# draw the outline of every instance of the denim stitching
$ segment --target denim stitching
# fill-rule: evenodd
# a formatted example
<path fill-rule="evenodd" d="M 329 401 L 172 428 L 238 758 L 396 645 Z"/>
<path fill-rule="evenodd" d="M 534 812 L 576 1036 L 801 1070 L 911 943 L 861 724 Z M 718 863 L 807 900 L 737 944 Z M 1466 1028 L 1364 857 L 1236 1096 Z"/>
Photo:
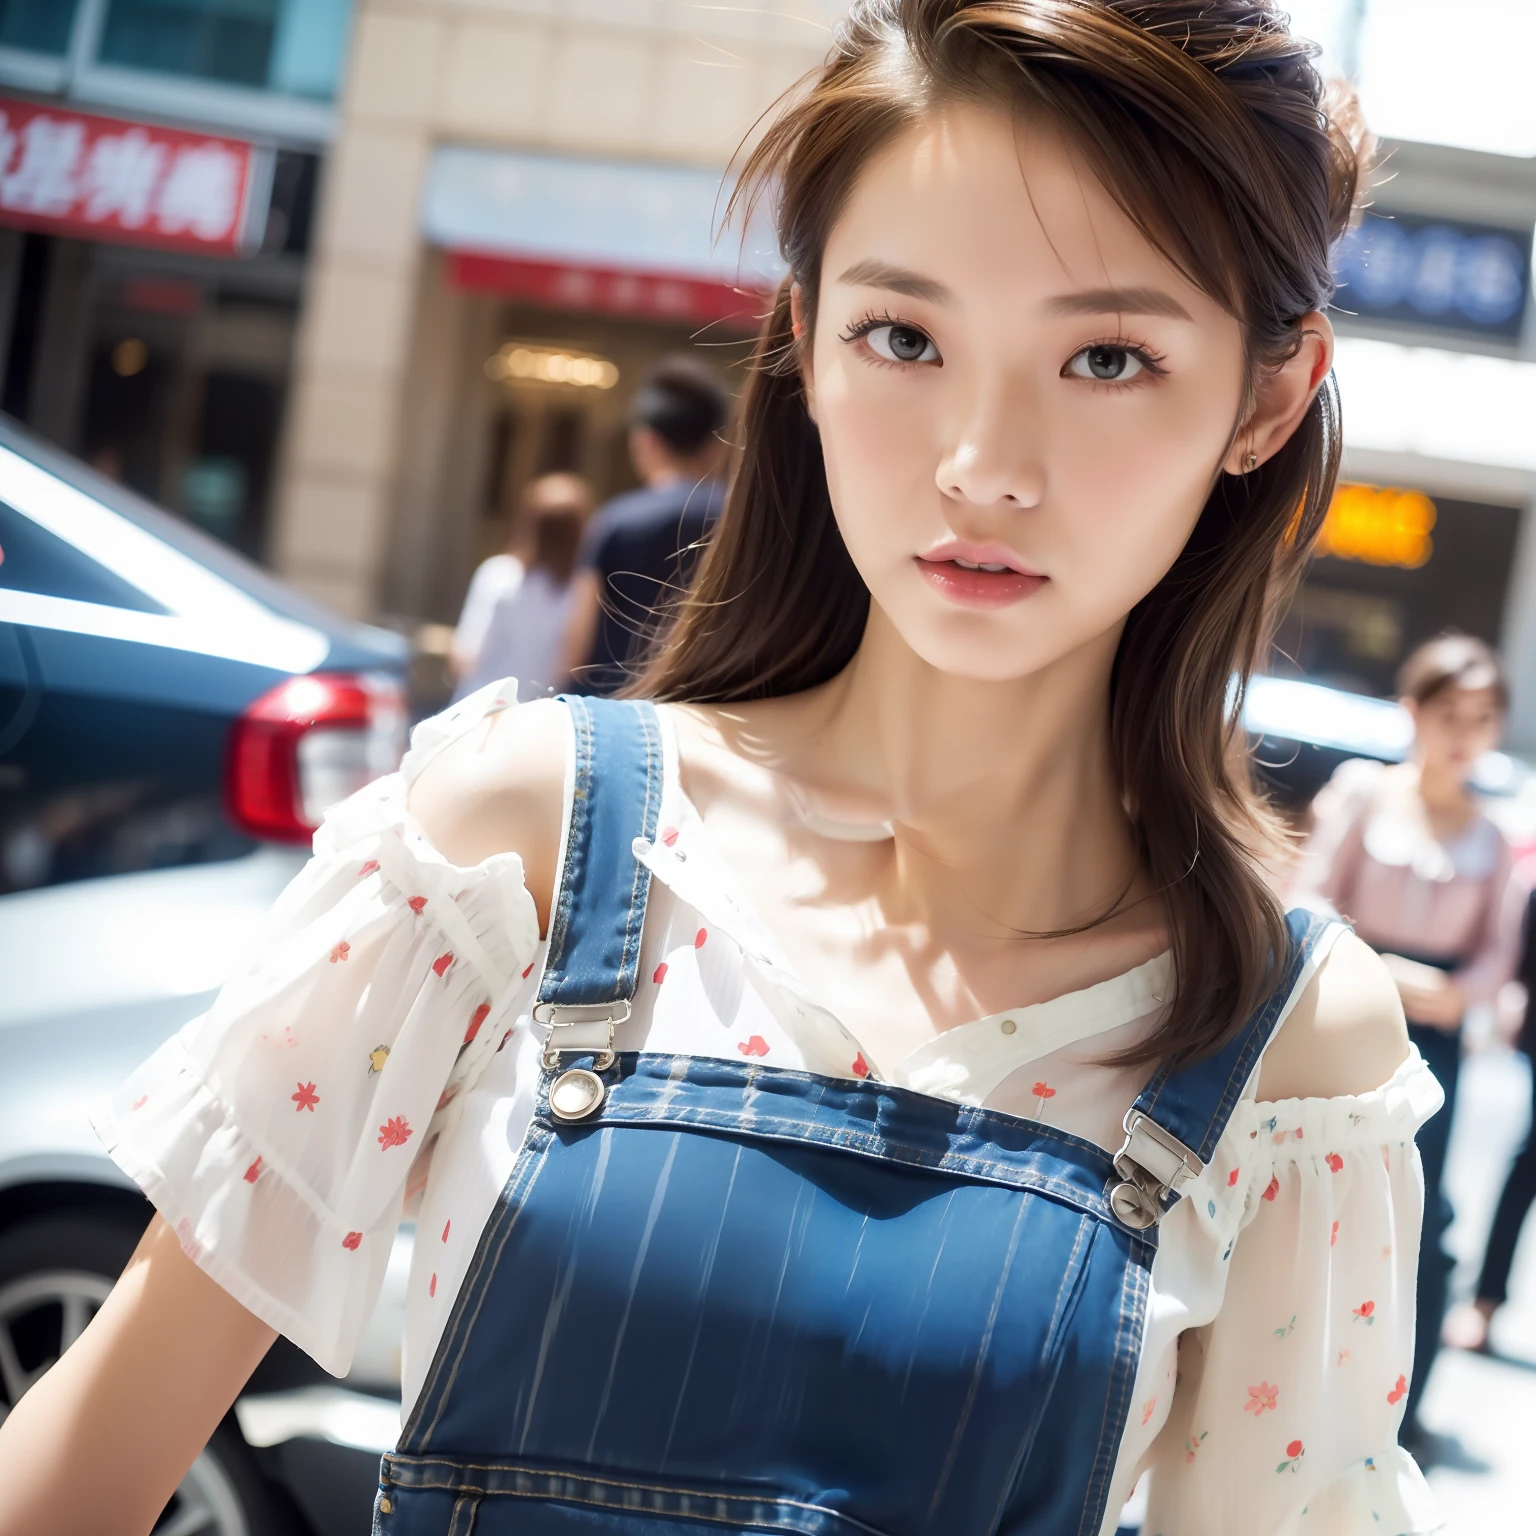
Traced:
<path fill-rule="evenodd" d="M 598 1490 L 607 1488 L 648 1495 L 654 1500 L 739 1505 L 761 1510 L 795 1510 L 874 1536 L 883 1536 L 876 1528 L 834 1509 L 799 1500 L 730 1493 L 624 1480 L 618 1478 L 536 1468 L 511 1462 L 491 1463 L 444 1457 L 407 1457 L 385 1453 L 386 1479 L 395 1489 L 470 1492 L 486 1497 L 510 1496 L 587 1503 L 601 1508 L 635 1510 L 637 1502 L 595 1498 L 583 1499 L 576 1493 L 547 1486 L 559 1483 Z M 462 1476 L 456 1481 L 439 1481 L 427 1474 L 436 1467 L 446 1471 L 499 1473 L 547 1485 L 544 1492 L 469 1483 Z M 665 1502 L 656 1502 L 650 1509 L 718 1523 L 727 1517 L 725 1510 L 714 1516 L 674 1507 L 668 1510 Z M 802 1522 L 795 1529 L 809 1529 Z M 787 1528 L 777 1522 L 772 1528 Z"/>
<path fill-rule="evenodd" d="M 493 1216 L 482 1231 L 473 1268 L 461 1288 L 449 1327 L 461 1334 L 450 1366 L 448 1359 L 449 1339 L 447 1335 L 399 1444 L 407 1445 L 429 1406 L 429 1399 L 436 1394 L 437 1400 L 430 1422 L 422 1429 L 417 1451 L 425 1452 L 443 1414 L 479 1314 L 525 1200 L 543 1167 L 544 1157 L 552 1139 L 547 1129 L 535 1121 L 531 1126 Z"/>
<path fill-rule="evenodd" d="M 539 1001 L 547 1000 L 565 979 L 565 944 L 570 918 L 585 867 L 591 810 L 591 773 L 593 749 L 593 728 L 589 709 L 581 698 L 570 697 L 565 700 L 572 722 L 575 746 L 575 760 L 570 824 L 566 833 L 566 854 L 555 911 L 552 915 Z"/>
<path fill-rule="evenodd" d="M 634 994 L 651 871 L 637 858 L 615 992 L 615 997 L 628 998 Z M 642 823 L 640 834 L 649 840 L 654 836 L 660 797 L 659 775 L 660 755 L 659 729 L 653 706 L 646 702 L 636 703 L 645 745 L 646 761 L 646 784 Z"/>

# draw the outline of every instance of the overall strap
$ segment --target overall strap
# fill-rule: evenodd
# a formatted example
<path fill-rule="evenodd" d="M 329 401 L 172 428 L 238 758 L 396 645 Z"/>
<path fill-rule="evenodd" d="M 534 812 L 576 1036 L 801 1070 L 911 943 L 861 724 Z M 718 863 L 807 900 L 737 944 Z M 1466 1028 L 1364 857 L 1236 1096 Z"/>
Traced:
<path fill-rule="evenodd" d="M 550 1026 L 545 1065 L 557 1066 L 561 1051 L 597 1055 L 599 1071 L 612 1064 L 614 1028 L 628 1018 L 635 988 L 650 874 L 633 852 L 636 838 L 655 839 L 663 782 L 663 753 L 656 711 L 650 702 L 561 695 L 570 717 L 574 740 L 574 766 L 570 812 L 546 958 L 533 1018 Z"/>
<path fill-rule="evenodd" d="M 1152 1076 L 1125 1117 L 1126 1140 L 1114 1162 L 1123 1181 L 1111 1193 L 1111 1206 L 1124 1224 L 1139 1229 L 1154 1225 L 1178 1198 L 1181 1187 L 1201 1173 L 1214 1152 L 1248 1080 L 1284 1016 L 1302 980 L 1322 958 L 1320 947 L 1325 937 L 1342 925 L 1301 908 L 1286 914 L 1287 956 L 1278 983 L 1268 999 L 1215 1054 L 1176 1070 L 1165 1064 Z"/>

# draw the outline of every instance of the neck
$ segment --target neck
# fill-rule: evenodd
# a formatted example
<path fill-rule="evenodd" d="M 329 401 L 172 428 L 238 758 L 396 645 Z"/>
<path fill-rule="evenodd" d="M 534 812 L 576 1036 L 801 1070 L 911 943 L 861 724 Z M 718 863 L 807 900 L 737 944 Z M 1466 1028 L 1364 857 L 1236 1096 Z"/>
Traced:
<path fill-rule="evenodd" d="M 1109 678 L 1119 631 L 1101 637 L 1037 673 L 999 683 L 962 678 L 941 672 L 916 656 L 876 607 L 854 660 L 844 672 L 806 698 L 808 730 L 796 738 L 784 767 L 805 788 L 817 813 L 848 821 L 891 821 L 897 834 L 891 876 L 910 910 L 938 927 L 957 922 L 1040 932 L 1070 927 L 1100 916 L 1133 884 L 1132 897 L 1144 894 L 1135 846 L 1114 770 L 1109 725 Z M 1133 922 L 1157 921 L 1149 903 L 1141 904 Z"/>
<path fill-rule="evenodd" d="M 1471 804 L 1471 794 L 1459 773 L 1447 765 L 1421 760 L 1418 764 L 1418 785 L 1420 796 L 1427 808 L 1435 812 L 1460 812 Z"/>

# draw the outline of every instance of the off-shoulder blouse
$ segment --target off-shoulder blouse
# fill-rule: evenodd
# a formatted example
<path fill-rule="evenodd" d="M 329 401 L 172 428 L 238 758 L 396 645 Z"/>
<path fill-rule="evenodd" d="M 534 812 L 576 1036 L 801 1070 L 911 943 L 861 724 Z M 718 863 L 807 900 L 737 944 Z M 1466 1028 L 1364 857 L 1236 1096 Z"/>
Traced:
<path fill-rule="evenodd" d="M 256 964 L 130 1077 L 95 1121 L 114 1158 L 156 1204 L 194 1260 L 232 1295 L 334 1373 L 344 1374 L 378 1296 L 394 1234 L 408 1208 L 418 1220 L 403 1339 L 403 1393 L 409 1408 L 531 1119 L 543 1031 L 530 1017 L 544 951 L 519 855 L 511 851 L 462 868 L 436 850 L 405 809 L 409 784 L 441 746 L 517 697 L 504 681 L 418 727 L 403 767 L 332 810 L 316 837 L 314 857 L 276 905 Z M 1426 1533 L 1440 1528 L 1431 1495 L 1396 1437 L 1412 1361 L 1414 1275 L 1423 1192 L 1414 1131 L 1441 1103 L 1439 1086 L 1415 1053 L 1380 1089 L 1354 1097 L 1255 1102 L 1256 1071 L 1208 1167 L 1162 1224 L 1136 1386 L 1108 1508 L 1116 1512 L 1148 1469 L 1146 1536 Z M 666 777 L 657 839 L 635 847 L 654 877 L 633 1014 L 616 1041 L 620 1049 L 762 1059 L 795 1070 L 884 1080 L 926 1093 L 1040 1119 L 1114 1149 L 1143 1074 L 1097 1063 L 1154 1021 L 1170 982 L 1166 955 L 1081 991 L 953 1027 L 900 1061 L 885 1061 L 819 1002 L 743 895 L 679 783 L 675 737 L 663 708 Z"/>

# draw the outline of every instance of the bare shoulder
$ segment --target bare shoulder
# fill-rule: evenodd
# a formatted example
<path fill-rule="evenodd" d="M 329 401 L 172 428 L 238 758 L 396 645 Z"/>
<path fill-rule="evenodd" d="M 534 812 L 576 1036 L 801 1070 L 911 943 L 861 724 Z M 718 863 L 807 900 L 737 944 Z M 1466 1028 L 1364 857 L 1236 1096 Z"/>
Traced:
<path fill-rule="evenodd" d="M 1343 932 L 1280 1028 L 1263 1061 L 1258 1092 L 1262 1101 L 1312 1097 L 1325 1098 L 1366 1093 L 1385 1084 L 1409 1054 L 1409 1042 L 1398 992 L 1379 956 L 1351 932 Z"/>
<path fill-rule="evenodd" d="M 500 852 L 515 851 L 523 859 L 526 883 L 538 910 L 541 932 L 546 930 L 556 871 L 563 814 L 567 729 L 565 707 L 554 700 L 538 700 L 496 713 L 451 742 L 433 757 L 410 787 L 407 808 L 435 847 L 454 864 L 471 865 Z"/>

